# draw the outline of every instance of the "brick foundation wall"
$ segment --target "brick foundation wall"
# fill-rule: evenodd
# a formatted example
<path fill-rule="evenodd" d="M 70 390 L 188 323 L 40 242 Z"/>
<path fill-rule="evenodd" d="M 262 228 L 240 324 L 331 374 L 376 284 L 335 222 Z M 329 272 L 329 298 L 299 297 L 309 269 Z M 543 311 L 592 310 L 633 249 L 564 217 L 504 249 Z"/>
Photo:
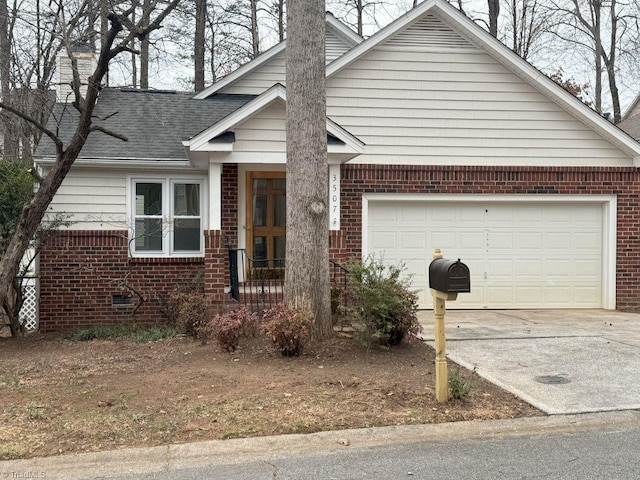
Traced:
<path fill-rule="evenodd" d="M 41 333 L 67 331 L 83 325 L 129 323 L 146 324 L 163 323 L 164 319 L 160 310 L 160 298 L 178 286 L 189 282 L 204 273 L 204 258 L 132 259 L 128 257 L 128 235 L 126 231 L 60 231 L 48 240 L 40 255 L 40 317 L 39 324 Z M 133 304 L 114 305 L 113 295 L 132 296 Z M 123 286 L 128 285 L 142 295 L 146 301 L 141 302 L 135 293 Z"/>
<path fill-rule="evenodd" d="M 596 167 L 583 168 L 571 167 L 506 167 L 486 166 L 470 167 L 362 165 L 342 165 L 341 180 L 341 231 L 344 243 L 341 254 L 350 257 L 361 255 L 362 233 L 362 195 L 368 193 L 380 193 L 487 194 L 568 195 L 617 195 L 617 308 L 622 309 L 640 309 L 640 173 L 634 168 Z"/>

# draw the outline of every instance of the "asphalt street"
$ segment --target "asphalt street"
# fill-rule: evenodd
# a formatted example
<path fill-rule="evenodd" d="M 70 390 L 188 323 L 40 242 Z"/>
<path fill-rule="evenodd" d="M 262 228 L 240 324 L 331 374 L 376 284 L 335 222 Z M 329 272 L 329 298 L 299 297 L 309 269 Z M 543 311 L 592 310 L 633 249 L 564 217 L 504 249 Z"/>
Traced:
<path fill-rule="evenodd" d="M 449 478 L 464 479 L 520 479 L 525 478 L 588 479 L 608 478 L 637 479 L 640 471 L 640 411 L 625 411 L 563 416 L 562 415 L 486 422 L 462 422 L 446 424 L 375 428 L 322 433 L 209 442 L 5 462 L 0 463 L 0 478 L 36 478 L 62 480 L 85 479 L 141 480 L 145 479 L 170 480 L 208 479 L 217 480 L 346 480 L 377 479 L 381 480 Z"/>

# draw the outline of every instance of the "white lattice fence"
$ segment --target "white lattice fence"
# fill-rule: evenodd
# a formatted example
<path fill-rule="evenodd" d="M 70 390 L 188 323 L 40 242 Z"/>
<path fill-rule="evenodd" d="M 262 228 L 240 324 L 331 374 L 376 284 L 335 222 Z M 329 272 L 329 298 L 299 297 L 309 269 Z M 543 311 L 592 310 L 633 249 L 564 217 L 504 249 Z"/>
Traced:
<path fill-rule="evenodd" d="M 37 277 L 28 277 L 23 279 L 23 296 L 24 300 L 19 315 L 20 322 L 24 325 L 26 330 L 30 331 L 38 329 L 38 287 L 37 283 L 38 281 Z"/>

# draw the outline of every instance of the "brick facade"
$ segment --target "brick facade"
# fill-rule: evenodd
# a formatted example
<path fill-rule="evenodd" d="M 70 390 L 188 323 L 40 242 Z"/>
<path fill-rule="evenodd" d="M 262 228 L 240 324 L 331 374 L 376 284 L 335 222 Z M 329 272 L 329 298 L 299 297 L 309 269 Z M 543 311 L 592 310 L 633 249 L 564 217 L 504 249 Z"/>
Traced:
<path fill-rule="evenodd" d="M 362 236 L 362 195 L 367 193 L 476 194 L 578 195 L 617 195 L 617 233 L 616 302 L 619 309 L 640 309 L 640 283 L 638 279 L 640 272 L 640 173 L 634 168 L 598 167 L 507 167 L 485 166 L 466 167 L 462 166 L 431 166 L 349 165 L 342 166 L 341 181 L 341 226 L 344 243 L 343 254 L 347 256 L 357 256 L 361 254 Z"/>
<path fill-rule="evenodd" d="M 160 308 L 160 299 L 177 285 L 188 283 L 204 273 L 204 258 L 176 258 L 152 259 L 128 258 L 128 231 L 119 231 L 60 231 L 49 239 L 40 256 L 40 284 L 39 327 L 41 332 L 66 331 L 86 324 L 109 324 L 126 323 L 151 324 L 164 321 Z M 114 297 L 131 297 L 132 304 L 118 304 Z M 134 290 L 145 299 L 142 303 Z"/>
<path fill-rule="evenodd" d="M 40 330 L 44 332 L 67 330 L 90 323 L 119 323 L 134 322 L 147 324 L 162 321 L 159 299 L 178 285 L 203 274 L 205 279 L 205 292 L 212 304 L 223 305 L 230 299 L 224 288 L 228 283 L 228 247 L 237 247 L 237 210 L 238 196 L 237 165 L 224 165 L 222 179 L 223 184 L 222 231 L 205 231 L 205 258 L 163 258 L 151 259 L 129 258 L 127 231 L 61 231 L 51 238 L 42 252 L 40 260 Z M 361 254 L 362 234 L 362 195 L 368 193 L 507 194 L 550 195 L 617 195 L 617 306 L 621 309 L 640 308 L 640 287 L 637 279 L 640 272 L 640 175 L 636 168 L 507 167 L 378 166 L 363 165 L 343 165 L 341 178 L 341 231 L 329 231 L 331 260 L 342 262 Z M 114 304 L 114 295 L 132 296 L 133 304 Z M 145 299 L 142 305 L 132 289 L 140 293 Z"/>

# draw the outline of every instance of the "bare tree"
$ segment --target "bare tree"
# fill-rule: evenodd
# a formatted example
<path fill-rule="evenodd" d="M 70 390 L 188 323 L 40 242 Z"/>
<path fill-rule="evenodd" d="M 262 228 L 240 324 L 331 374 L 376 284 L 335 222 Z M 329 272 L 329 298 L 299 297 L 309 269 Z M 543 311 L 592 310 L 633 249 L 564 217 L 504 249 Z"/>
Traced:
<path fill-rule="evenodd" d="M 325 10 L 323 1 L 313 0 L 291 0 L 287 7 L 287 28 L 286 75 L 287 95 L 286 118 L 287 158 L 287 234 L 284 297 L 286 305 L 309 308 L 315 313 L 315 338 L 329 337 L 331 330 L 328 241 L 328 177 L 326 121 L 325 70 Z"/>
<path fill-rule="evenodd" d="M 93 114 L 101 86 L 111 61 L 120 54 L 129 50 L 132 38 L 140 38 L 159 28 L 166 17 L 176 6 L 179 0 L 173 0 L 169 3 L 163 4 L 158 0 L 150 0 L 148 12 L 143 12 L 143 19 L 146 13 L 150 20 L 145 27 L 139 22 L 135 23 L 130 19 L 135 7 L 115 6 L 107 15 L 109 26 L 106 37 L 102 40 L 96 68 L 88 80 L 86 96 L 81 95 L 81 82 L 76 63 L 72 57 L 73 73 L 72 88 L 74 92 L 73 106 L 78 112 L 77 128 L 70 141 L 65 145 L 55 132 L 22 111 L 0 101 L 0 107 L 35 126 L 55 144 L 56 152 L 56 161 L 43 177 L 33 169 L 33 173 L 38 182 L 39 187 L 33 198 L 23 209 L 16 229 L 3 256 L 0 260 L 0 303 L 7 314 L 12 311 L 12 303 L 11 286 L 18 272 L 20 263 L 25 251 L 43 219 L 48 207 L 74 162 L 79 155 L 89 135 L 95 132 L 99 132 L 125 140 L 122 136 L 93 123 Z M 73 18 L 87 18 L 86 1 L 80 7 Z M 63 44 L 70 51 L 71 45 L 67 30 L 62 29 Z M 61 9 L 61 25 L 68 25 L 63 9 Z M 155 12 L 155 17 L 151 19 L 150 12 Z"/>
<path fill-rule="evenodd" d="M 488 8 L 489 28 L 489 32 L 492 36 L 497 38 L 498 30 L 498 23 L 500 11 L 500 0 L 487 0 Z"/>
<path fill-rule="evenodd" d="M 205 86 L 205 36 L 206 30 L 207 8 L 206 0 L 195 0 L 195 23 L 194 46 L 194 80 L 195 91 L 198 92 L 204 90 Z"/>
<path fill-rule="evenodd" d="M 638 22 L 638 5 L 633 3 L 620 3 L 616 0 L 567 0 L 563 1 L 554 1 L 552 9 L 557 18 L 552 32 L 560 39 L 573 47 L 588 52 L 592 59 L 592 70 L 594 78 L 594 108 L 602 114 L 604 99 L 603 75 L 606 71 L 607 82 L 614 122 L 620 122 L 621 116 L 620 100 L 618 89 L 619 61 L 621 55 L 632 56 L 637 65 L 637 51 L 629 47 L 637 38 L 640 32 Z"/>
<path fill-rule="evenodd" d="M 549 11 L 546 7 L 544 0 L 506 0 L 504 4 L 505 17 L 504 26 L 504 42 L 508 46 L 523 59 L 527 60 L 536 53 L 543 43 L 543 38 L 547 32 L 550 24 Z"/>

